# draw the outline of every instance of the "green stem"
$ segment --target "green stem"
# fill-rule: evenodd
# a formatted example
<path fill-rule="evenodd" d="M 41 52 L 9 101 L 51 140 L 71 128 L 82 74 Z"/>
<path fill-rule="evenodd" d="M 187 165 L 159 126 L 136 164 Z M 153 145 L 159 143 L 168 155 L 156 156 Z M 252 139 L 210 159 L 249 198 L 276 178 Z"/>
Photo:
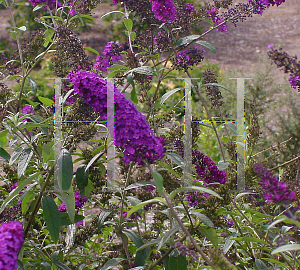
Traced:
<path fill-rule="evenodd" d="M 212 262 L 205 254 L 201 249 L 189 232 L 184 225 L 181 220 L 178 216 L 169 199 L 164 192 L 162 192 L 162 196 L 165 200 L 169 208 L 180 227 L 190 240 L 191 242 L 202 257 L 213 269 L 217 269 L 217 268 Z"/>
<path fill-rule="evenodd" d="M 52 174 L 53 176 L 55 165 L 48 171 L 48 174 L 44 184 L 42 188 L 36 201 L 35 205 L 28 222 L 25 228 L 24 233 L 24 238 L 26 238 L 28 234 L 30 228 L 39 209 L 41 204 L 41 200 L 44 192 L 46 188 L 50 181 Z"/>

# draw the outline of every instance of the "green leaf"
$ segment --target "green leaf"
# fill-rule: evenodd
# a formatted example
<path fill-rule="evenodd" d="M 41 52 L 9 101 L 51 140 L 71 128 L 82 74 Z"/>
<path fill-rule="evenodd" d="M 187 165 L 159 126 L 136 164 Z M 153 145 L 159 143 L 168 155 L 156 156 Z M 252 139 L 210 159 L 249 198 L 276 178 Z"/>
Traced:
<path fill-rule="evenodd" d="M 139 181 L 141 182 L 137 182 L 130 185 L 125 188 L 125 190 L 129 190 L 134 188 L 146 186 L 151 185 L 152 185 L 153 187 L 154 183 L 150 181 Z"/>
<path fill-rule="evenodd" d="M 151 203 L 158 203 L 158 202 L 166 204 L 164 199 L 160 197 L 156 197 L 153 199 L 151 199 L 143 202 L 138 205 L 135 206 L 131 208 L 131 209 L 127 214 L 127 216 L 129 216 L 144 206 Z"/>
<path fill-rule="evenodd" d="M 161 240 L 159 237 L 158 239 L 156 239 L 152 240 L 145 244 L 139 247 L 136 251 L 139 251 L 148 247 L 158 244 Z"/>
<path fill-rule="evenodd" d="M 67 226 L 73 224 L 74 224 L 83 220 L 84 220 L 85 217 L 81 215 L 75 214 L 74 221 L 74 223 L 72 223 L 69 217 L 68 213 L 64 212 L 60 212 L 60 217 L 61 225 L 63 226 Z"/>
<path fill-rule="evenodd" d="M 75 198 L 72 185 L 71 187 L 70 185 L 70 189 L 66 191 L 62 191 L 61 193 L 61 197 L 66 206 L 66 209 L 69 217 L 72 223 L 74 223 L 75 219 L 75 213 L 76 215 L 75 208 Z"/>
<path fill-rule="evenodd" d="M 131 32 L 130 34 L 130 38 L 132 42 L 134 42 L 136 38 L 136 33 L 135 32 Z"/>
<path fill-rule="evenodd" d="M 43 122 L 40 118 L 39 116 L 35 115 L 29 115 L 28 118 L 30 119 L 35 123 L 41 124 L 41 126 L 40 124 L 41 129 L 46 136 L 48 136 L 48 131 L 46 125 L 44 126 Z M 26 125 L 27 127 L 30 125 Z"/>
<path fill-rule="evenodd" d="M 229 162 L 219 161 L 217 166 L 220 171 L 222 171 L 228 168 L 228 167 L 230 163 Z"/>
<path fill-rule="evenodd" d="M 189 187 L 185 187 L 179 188 L 175 190 L 170 193 L 170 199 L 172 200 L 175 196 L 178 193 L 184 191 L 200 191 L 206 193 L 208 193 L 220 199 L 222 199 L 222 197 L 214 191 L 207 188 L 195 186 L 187 186 Z"/>
<path fill-rule="evenodd" d="M 70 152 L 66 149 L 62 149 L 58 158 L 58 163 L 57 161 L 58 169 L 58 180 L 59 186 L 61 190 L 67 190 L 70 188 L 73 176 L 73 165 L 72 158 Z"/>
<path fill-rule="evenodd" d="M 137 95 L 135 89 L 136 88 L 133 88 L 130 94 L 131 94 L 131 100 L 136 104 L 138 104 L 138 100 Z"/>
<path fill-rule="evenodd" d="M 199 40 L 199 41 L 194 42 L 208 49 L 215 54 L 216 52 L 216 48 L 210 43 L 206 41 Z"/>
<path fill-rule="evenodd" d="M 185 89 L 182 87 L 178 88 L 176 88 L 170 91 L 169 91 L 166 93 L 161 97 L 161 101 L 160 103 L 161 105 L 171 96 L 180 90 Z"/>
<path fill-rule="evenodd" d="M 112 11 L 105 14 L 100 18 L 102 18 L 111 14 L 116 13 L 122 13 L 120 14 L 125 15 L 125 13 L 117 10 L 116 11 Z"/>
<path fill-rule="evenodd" d="M 132 32 L 133 23 L 131 19 L 124 19 L 124 24 L 126 28 L 128 31 L 128 32 Z"/>
<path fill-rule="evenodd" d="M 94 53 L 97 55 L 99 55 L 99 52 L 96 50 L 92 48 L 88 47 L 82 47 L 86 50 Z"/>
<path fill-rule="evenodd" d="M 43 20 L 46 19 L 55 19 L 59 20 L 64 23 L 64 21 L 61 17 L 55 16 L 43 16 L 39 19 Z"/>
<path fill-rule="evenodd" d="M 55 30 L 51 28 L 49 28 L 45 31 L 44 38 L 44 42 L 43 46 L 46 48 L 47 47 L 49 43 L 53 42 L 52 39 L 53 35 L 54 37 L 55 31 Z"/>
<path fill-rule="evenodd" d="M 218 236 L 215 230 L 215 229 L 212 228 L 207 226 L 201 226 L 199 227 L 198 228 L 199 232 L 203 235 L 216 247 L 218 246 Z"/>
<path fill-rule="evenodd" d="M 54 101 L 50 99 L 43 97 L 39 96 L 38 99 L 45 105 L 51 107 L 53 105 Z"/>
<path fill-rule="evenodd" d="M 284 245 L 279 247 L 275 249 L 271 252 L 272 255 L 275 254 L 288 251 L 293 251 L 300 250 L 300 244 L 286 244 L 288 245 Z"/>
<path fill-rule="evenodd" d="M 22 145 L 21 147 L 17 148 L 12 154 L 10 158 L 9 163 L 10 166 L 14 164 L 14 163 L 20 155 L 24 149 Z"/>
<path fill-rule="evenodd" d="M 191 212 L 193 213 L 191 214 L 195 215 L 200 218 L 201 221 L 206 225 L 212 228 L 214 228 L 214 224 L 213 223 L 207 216 L 203 214 L 198 211 Z"/>
<path fill-rule="evenodd" d="M 239 241 L 251 242 L 262 243 L 268 245 L 268 243 L 264 240 L 254 237 L 239 237 L 235 238 L 232 238 L 232 240 Z"/>
<path fill-rule="evenodd" d="M 237 124 L 231 123 L 224 123 L 224 127 L 225 126 L 231 129 L 234 133 L 235 134 L 239 133 L 238 132 L 236 125 Z"/>
<path fill-rule="evenodd" d="M 0 215 L 6 207 L 15 197 L 19 195 L 20 191 L 27 185 L 29 184 L 41 174 L 44 172 L 42 171 L 41 171 L 33 174 L 29 177 L 19 181 L 18 185 L 17 186 L 14 190 L 11 191 L 2 204 L 0 210 Z"/>
<path fill-rule="evenodd" d="M 161 195 L 163 188 L 163 179 L 160 173 L 156 172 L 157 171 L 152 171 L 152 175 L 154 179 L 155 184 L 157 188 L 159 195 Z"/>
<path fill-rule="evenodd" d="M 178 224 L 177 225 L 173 227 L 166 233 L 165 234 L 164 236 L 159 243 L 157 250 L 160 250 L 172 235 L 174 235 L 180 228 Z"/>
<path fill-rule="evenodd" d="M 34 201 L 33 199 L 35 198 L 35 194 L 31 191 L 30 191 L 28 192 L 27 192 L 23 199 L 21 203 L 21 206 L 22 214 L 25 215 L 33 201 Z"/>
<path fill-rule="evenodd" d="M 60 213 L 56 204 L 53 199 L 50 196 L 44 195 L 42 199 L 43 216 L 50 234 L 54 242 L 57 243 L 58 239 L 59 239 L 60 225 Z"/>
<path fill-rule="evenodd" d="M 99 270 L 107 270 L 113 268 L 113 267 L 118 265 L 118 264 L 125 259 L 121 258 L 114 258 L 112 259 L 111 259 L 102 266 Z"/>
<path fill-rule="evenodd" d="M 170 256 L 168 260 L 168 265 L 170 270 L 187 270 L 187 261 L 185 256 L 181 255 L 177 257 Z"/>
<path fill-rule="evenodd" d="M 18 177 L 19 178 L 24 174 L 28 166 L 33 154 L 33 152 L 30 148 L 26 148 L 21 154 L 19 159 L 17 171 Z M 10 157 L 9 158 L 10 160 Z"/>
<path fill-rule="evenodd" d="M 77 186 L 80 190 L 84 190 L 84 189 L 88 184 L 88 182 L 89 170 L 86 170 L 86 166 L 85 164 L 81 164 L 77 169 L 76 174 L 75 181 L 76 179 Z"/>
<path fill-rule="evenodd" d="M 90 197 L 91 192 L 93 189 L 93 184 L 91 180 L 88 180 L 88 184 L 80 193 L 80 194 L 83 198 L 84 196 L 88 198 Z"/>
<path fill-rule="evenodd" d="M 39 4 L 35 6 L 33 10 L 33 12 L 34 12 L 40 9 L 46 5 L 44 4 Z"/>
<path fill-rule="evenodd" d="M 173 162 L 180 167 L 183 167 L 184 163 L 184 161 L 182 157 L 177 154 L 172 152 L 168 152 L 167 154 L 166 152 L 166 156 Z"/>
<path fill-rule="evenodd" d="M 258 259 L 255 259 L 255 264 L 258 270 L 268 270 L 268 267 L 264 264 L 262 260 Z"/>
<path fill-rule="evenodd" d="M 136 254 L 135 261 L 135 265 L 139 266 L 144 265 L 145 262 L 150 252 L 150 248 L 145 248 L 147 249 L 137 251 Z M 143 246 L 143 242 L 140 236 L 137 232 L 130 230 L 123 230 L 123 232 L 127 237 L 131 239 L 136 246 L 138 248 L 142 246 Z"/>
<path fill-rule="evenodd" d="M 201 37 L 198 35 L 189 35 L 191 36 L 187 36 L 178 40 L 177 45 L 177 47 L 191 43 L 195 40 Z"/>
<path fill-rule="evenodd" d="M 29 77 L 27 77 L 27 78 L 29 82 L 30 87 L 33 93 L 36 94 L 37 90 L 38 87 L 36 82 L 33 78 Z"/>
<path fill-rule="evenodd" d="M 233 233 L 227 238 L 223 247 L 223 253 L 225 254 L 229 251 L 233 244 L 234 244 L 235 240 L 232 240 L 233 237 L 234 239 L 237 235 L 237 233 L 235 232 Z"/>
<path fill-rule="evenodd" d="M 88 170 L 96 160 L 97 160 L 105 153 L 101 152 L 99 153 L 92 158 L 86 167 L 86 170 Z"/>
<path fill-rule="evenodd" d="M 10 159 L 10 155 L 9 154 L 4 148 L 0 147 L 0 157 L 4 159 L 5 160 L 9 161 Z"/>
<path fill-rule="evenodd" d="M 64 264 L 58 261 L 54 260 L 54 264 L 60 268 L 58 269 L 65 270 L 72 270 L 72 269 L 68 267 Z"/>
<path fill-rule="evenodd" d="M 48 143 L 43 145 L 42 152 L 43 162 L 45 163 L 49 161 L 50 160 L 54 160 L 54 151 L 53 149 L 54 141 L 52 141 Z"/>
<path fill-rule="evenodd" d="M 16 28 L 22 31 L 26 31 L 27 30 L 26 26 L 20 26 L 22 27 L 18 27 Z"/>
<path fill-rule="evenodd" d="M 135 68 L 126 72 L 124 75 L 126 75 L 133 72 L 140 74 L 147 75 L 154 75 L 153 69 L 151 67 L 147 66 L 140 66 L 142 67 Z"/>
<path fill-rule="evenodd" d="M 3 148 L 5 148 L 7 143 L 7 136 L 8 130 L 4 130 L 0 132 L 0 146 Z"/>
<path fill-rule="evenodd" d="M 111 213 L 111 211 L 103 210 L 102 211 L 99 215 L 97 225 L 99 232 L 106 219 Z"/>

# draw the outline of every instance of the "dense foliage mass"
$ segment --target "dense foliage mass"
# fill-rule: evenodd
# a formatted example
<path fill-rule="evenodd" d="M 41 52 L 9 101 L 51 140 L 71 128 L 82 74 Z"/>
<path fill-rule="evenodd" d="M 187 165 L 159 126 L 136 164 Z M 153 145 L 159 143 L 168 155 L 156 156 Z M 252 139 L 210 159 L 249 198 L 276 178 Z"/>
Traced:
<path fill-rule="evenodd" d="M 84 0 L 64 1 L 52 0 L 29 0 L 31 4 L 6 0 L 1 4 L 11 15 L 9 33 L 15 41 L 15 52 L 6 44 L 0 54 L 0 182 L 0 270 L 29 269 L 129 269 L 133 270 L 238 269 L 299 269 L 299 184 L 299 134 L 290 128 L 285 130 L 295 142 L 292 149 L 281 158 L 271 159 L 267 151 L 280 149 L 286 140 L 262 144 L 272 136 L 265 133 L 259 115 L 265 108 L 258 104 L 262 86 L 250 85 L 252 98 L 245 100 L 246 115 L 239 115 L 234 107 L 236 96 L 228 87 L 218 83 L 220 72 L 206 57 L 207 51 L 216 52 L 215 47 L 204 39 L 213 31 L 227 34 L 230 22 L 237 26 L 249 17 L 262 15 L 265 10 L 283 4 L 286 0 L 252 0 L 234 5 L 232 0 L 213 0 L 208 3 L 180 0 Z M 110 38 L 101 52 L 83 45 L 78 35 L 93 23 L 92 10 L 98 6 L 114 10 L 103 15 L 104 21 L 113 22 Z M 300 89 L 300 62 L 282 49 L 270 46 L 269 59 L 288 74 L 291 89 Z M 19 7 L 26 7 L 24 14 L 28 25 L 24 25 Z M 246 124 L 235 116 L 245 118 Z"/>

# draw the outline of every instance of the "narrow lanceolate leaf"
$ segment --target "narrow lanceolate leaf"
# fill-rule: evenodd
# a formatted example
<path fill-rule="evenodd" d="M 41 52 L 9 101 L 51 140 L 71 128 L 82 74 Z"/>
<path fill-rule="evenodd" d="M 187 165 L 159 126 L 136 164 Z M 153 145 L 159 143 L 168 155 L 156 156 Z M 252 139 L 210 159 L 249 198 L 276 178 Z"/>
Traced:
<path fill-rule="evenodd" d="M 54 242 L 57 243 L 58 239 L 59 239 L 60 225 L 60 212 L 59 212 L 56 204 L 53 199 L 49 196 L 45 195 L 47 196 L 43 196 L 42 200 L 43 216 L 50 234 Z"/>
<path fill-rule="evenodd" d="M 227 238 L 225 243 L 223 247 L 223 253 L 226 254 L 230 249 L 235 241 L 236 240 L 232 240 L 233 237 L 234 239 L 237 235 L 237 233 L 235 232 L 233 233 Z"/>
<path fill-rule="evenodd" d="M 160 104 L 162 105 L 168 98 L 180 90 L 185 89 L 182 87 L 178 88 L 176 88 L 170 91 L 169 91 L 162 96 Z"/>
<path fill-rule="evenodd" d="M 36 81 L 32 78 L 30 77 L 26 78 L 28 79 L 30 86 L 30 87 L 34 94 L 35 93 L 37 92 L 37 87 L 38 89 Z"/>
<path fill-rule="evenodd" d="M 130 185 L 126 188 L 125 189 L 125 190 L 129 190 L 134 188 L 141 187 L 149 185 L 152 185 L 153 187 L 154 183 L 150 181 L 139 181 L 141 182 L 137 182 Z"/>
<path fill-rule="evenodd" d="M 66 191 L 62 191 L 61 196 L 64 203 L 65 203 L 67 212 L 70 219 L 72 223 L 74 223 L 75 217 L 75 199 L 73 190 L 72 185 L 69 190 Z"/>
<path fill-rule="evenodd" d="M 191 36 L 187 36 L 178 40 L 177 45 L 178 46 L 186 45 L 187 44 L 191 43 L 197 39 L 201 37 L 198 35 L 189 35 Z"/>
<path fill-rule="evenodd" d="M 58 266 L 59 269 L 64 270 L 73 270 L 64 264 L 58 261 L 54 261 L 54 263 L 57 267 Z"/>
<path fill-rule="evenodd" d="M 12 154 L 10 158 L 9 163 L 10 166 L 15 162 L 22 152 L 24 148 L 23 147 L 22 145 L 21 147 L 17 148 Z"/>
<path fill-rule="evenodd" d="M 204 187 L 192 186 L 187 186 L 189 187 L 185 187 L 179 188 L 175 190 L 170 193 L 170 199 L 172 200 L 175 196 L 178 193 L 184 191 L 188 192 L 189 191 L 199 191 L 210 194 L 220 199 L 222 199 L 222 197 L 214 191 Z"/>
<path fill-rule="evenodd" d="M 71 155 L 69 151 L 65 149 L 62 149 L 58 159 L 58 178 L 59 186 L 61 190 L 67 190 L 70 188 L 73 176 L 73 164 Z"/>
<path fill-rule="evenodd" d="M 157 250 L 160 250 L 172 235 L 176 233 L 180 228 L 179 225 L 177 225 L 175 226 L 168 231 L 161 240 L 158 246 Z"/>
<path fill-rule="evenodd" d="M 100 230 L 106 219 L 110 214 L 112 212 L 110 211 L 103 210 L 99 215 L 97 224 L 98 230 Z"/>
<path fill-rule="evenodd" d="M 152 175 L 154 179 L 155 184 L 157 188 L 159 195 L 161 195 L 163 188 L 163 179 L 161 175 L 162 174 L 157 173 L 159 172 L 154 171 L 153 170 Z"/>
<path fill-rule="evenodd" d="M 211 228 L 207 226 L 200 226 L 198 229 L 201 234 L 204 235 L 216 248 L 218 245 L 218 236 L 215 230 L 216 229 Z"/>
<path fill-rule="evenodd" d="M 133 72 L 140 74 L 147 75 L 154 75 L 153 69 L 151 67 L 147 66 L 140 66 L 142 67 L 135 68 L 131 70 L 126 72 L 124 75 L 126 75 Z"/>
<path fill-rule="evenodd" d="M 80 190 L 84 190 L 84 189 L 88 184 L 88 180 L 89 170 L 86 170 L 86 166 L 85 164 L 81 164 L 77 169 L 76 174 L 75 181 L 76 179 L 77 186 Z"/>
<path fill-rule="evenodd" d="M 30 148 L 26 148 L 28 149 L 24 150 L 20 156 L 19 160 L 18 165 L 17 171 L 19 179 L 23 174 L 24 174 L 28 166 L 33 154 L 32 150 Z"/>
<path fill-rule="evenodd" d="M 2 204 L 0 210 L 0 215 L 3 211 L 15 197 L 19 195 L 20 191 L 27 185 L 31 183 L 33 180 L 37 180 L 38 176 L 44 172 L 41 171 L 36 173 L 35 173 L 29 177 L 24 179 L 19 182 L 17 187 L 11 191 Z"/>
<path fill-rule="evenodd" d="M 118 265 L 118 264 L 125 259 L 121 258 L 113 258 L 115 259 L 111 259 L 103 265 L 104 266 L 99 269 L 100 270 L 107 270 L 113 268 L 113 267 Z"/>
<path fill-rule="evenodd" d="M 259 259 L 255 259 L 255 264 L 258 270 L 268 270 L 268 268 L 264 263 L 263 261 Z"/>
<path fill-rule="evenodd" d="M 197 211 L 195 211 L 191 213 L 193 214 L 200 218 L 201 221 L 206 225 L 212 228 L 214 228 L 214 225 L 212 221 L 205 215 Z"/>
<path fill-rule="evenodd" d="M 9 159 L 10 161 L 10 155 L 9 154 L 4 148 L 0 147 L 0 157 L 3 158 L 3 159 L 8 161 Z"/>
<path fill-rule="evenodd" d="M 206 41 L 199 40 L 199 41 L 194 42 L 208 49 L 215 54 L 216 52 L 216 48 L 210 43 Z"/>
<path fill-rule="evenodd" d="M 289 251 L 293 251 L 300 250 L 300 244 L 286 244 L 288 245 L 284 245 L 279 247 L 275 249 L 271 252 L 272 255 L 277 253 Z"/>

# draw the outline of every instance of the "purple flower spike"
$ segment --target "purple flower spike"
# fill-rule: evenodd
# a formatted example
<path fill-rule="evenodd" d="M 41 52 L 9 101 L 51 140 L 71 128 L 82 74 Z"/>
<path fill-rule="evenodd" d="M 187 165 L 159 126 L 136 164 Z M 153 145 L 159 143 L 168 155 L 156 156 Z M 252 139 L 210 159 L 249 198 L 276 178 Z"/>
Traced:
<path fill-rule="evenodd" d="M 276 204 L 289 204 L 296 200 L 297 200 L 295 192 L 290 191 L 289 189 L 284 182 L 279 181 L 279 179 L 271 174 L 262 164 L 256 164 L 255 167 L 255 171 L 259 177 L 261 179 L 259 183 L 262 187 L 264 192 L 263 195 L 265 199 L 269 202 L 272 202 Z"/>
<path fill-rule="evenodd" d="M 7 270 L 13 270 L 17 269 L 18 265 L 17 266 L 18 253 L 22 246 L 24 242 L 23 236 L 24 238 L 23 228 L 21 223 L 17 221 L 11 221 L 7 223 L 3 223 L 0 227 L 0 269 Z"/>
<path fill-rule="evenodd" d="M 214 26 L 216 26 L 222 23 L 223 23 L 217 30 L 217 31 L 226 32 L 227 34 L 227 30 L 228 26 L 225 22 L 223 18 L 218 17 L 217 13 L 217 8 L 213 8 L 209 10 L 207 10 L 207 12 L 210 16 L 213 22 L 214 22 Z"/>
<path fill-rule="evenodd" d="M 162 143 L 161 138 L 155 136 L 152 131 L 149 124 L 146 120 L 145 116 L 141 114 L 133 103 L 125 98 L 125 94 L 120 93 L 118 89 L 114 86 L 115 112 L 115 146 L 124 148 L 123 159 L 127 165 L 131 161 L 136 162 L 142 166 L 146 160 L 149 164 L 152 164 L 157 160 L 163 158 L 165 150 Z M 68 80 L 73 83 L 74 92 L 84 99 L 85 102 L 93 108 L 95 112 L 100 113 L 101 119 L 105 121 L 107 118 L 107 81 L 103 79 L 96 73 L 82 70 L 75 73 L 69 73 Z"/>
<path fill-rule="evenodd" d="M 172 0 L 150 0 L 151 3 L 152 1 L 152 10 L 156 19 L 160 20 L 165 23 L 169 21 L 172 21 L 177 18 L 177 13 L 176 9 Z"/>

